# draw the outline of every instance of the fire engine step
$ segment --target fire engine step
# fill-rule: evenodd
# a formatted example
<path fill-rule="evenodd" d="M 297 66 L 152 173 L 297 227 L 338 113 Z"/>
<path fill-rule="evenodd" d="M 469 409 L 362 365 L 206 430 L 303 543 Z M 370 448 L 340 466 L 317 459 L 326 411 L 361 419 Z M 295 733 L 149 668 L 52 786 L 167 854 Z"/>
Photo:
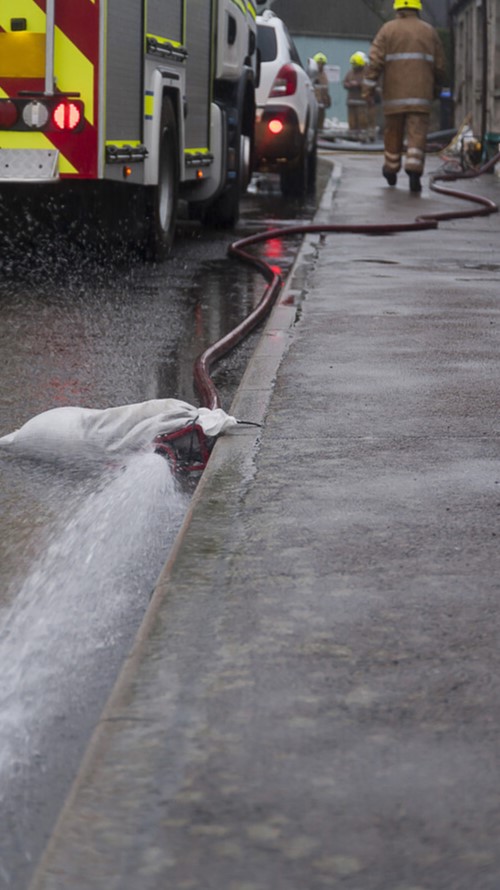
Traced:
<path fill-rule="evenodd" d="M 0 149 L 0 180 L 23 181 L 29 180 L 50 181 L 58 177 L 58 166 L 59 154 L 58 150 L 32 149 L 18 150 Z"/>

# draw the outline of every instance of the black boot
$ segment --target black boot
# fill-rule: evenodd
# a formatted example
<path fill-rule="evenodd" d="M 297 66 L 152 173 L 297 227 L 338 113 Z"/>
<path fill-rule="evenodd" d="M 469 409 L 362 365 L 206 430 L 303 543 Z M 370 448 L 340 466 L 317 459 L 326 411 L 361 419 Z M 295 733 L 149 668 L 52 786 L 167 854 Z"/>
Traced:
<path fill-rule="evenodd" d="M 397 182 L 397 175 L 395 172 L 389 171 L 383 166 L 382 172 L 389 186 L 395 186 Z"/>
<path fill-rule="evenodd" d="M 414 193 L 418 193 L 422 191 L 421 180 L 421 174 L 414 171 L 410 171 L 412 172 L 408 172 L 409 180 L 409 185 L 410 191 Z"/>

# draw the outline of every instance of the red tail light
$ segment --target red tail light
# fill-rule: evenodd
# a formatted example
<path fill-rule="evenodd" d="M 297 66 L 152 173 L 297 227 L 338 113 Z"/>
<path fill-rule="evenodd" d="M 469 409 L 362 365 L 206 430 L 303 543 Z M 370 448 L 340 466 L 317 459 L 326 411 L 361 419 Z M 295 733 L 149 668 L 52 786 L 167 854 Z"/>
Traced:
<path fill-rule="evenodd" d="M 57 129 L 62 130 L 74 130 L 79 124 L 81 120 L 81 109 L 75 102 L 60 102 L 54 109 L 52 115 L 53 122 Z"/>
<path fill-rule="evenodd" d="M 276 76 L 270 92 L 270 97 L 281 97 L 295 94 L 297 86 L 297 74 L 295 68 L 290 64 L 284 64 Z"/>
<path fill-rule="evenodd" d="M 18 119 L 18 111 L 14 103 L 7 99 L 0 102 L 0 126 L 3 128 L 8 129 L 16 123 Z"/>

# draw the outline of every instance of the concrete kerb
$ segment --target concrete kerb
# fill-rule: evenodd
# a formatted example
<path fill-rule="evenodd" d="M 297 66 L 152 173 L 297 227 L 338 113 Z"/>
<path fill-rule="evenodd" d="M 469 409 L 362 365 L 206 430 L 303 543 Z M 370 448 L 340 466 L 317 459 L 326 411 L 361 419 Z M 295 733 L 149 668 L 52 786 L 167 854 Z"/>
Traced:
<path fill-rule="evenodd" d="M 167 561 L 160 575 L 132 648 L 123 666 L 88 745 L 76 776 L 30 884 L 28 890 L 41 890 L 50 886 L 50 873 L 54 874 L 54 861 L 58 854 L 64 856 L 66 830 L 83 785 L 92 780 L 96 765 L 109 743 L 111 734 L 116 732 L 115 714 L 123 714 L 129 698 L 129 691 L 144 653 L 146 642 L 156 624 L 159 611 L 168 595 L 170 585 L 175 584 L 176 567 L 182 550 L 193 545 L 190 539 L 194 517 L 209 513 L 201 522 L 210 521 L 210 515 L 215 510 L 220 520 L 219 502 L 224 501 L 225 522 L 220 523 L 218 528 L 211 527 L 212 538 L 218 538 L 222 553 L 228 525 L 232 522 L 233 508 L 239 501 L 254 475 L 254 456 L 260 437 L 259 427 L 243 426 L 218 441 L 192 499 Z M 240 418 L 263 424 L 270 401 L 278 369 L 289 347 L 305 287 L 304 271 L 309 268 L 321 236 L 316 234 L 305 236 L 286 281 L 278 302 L 271 312 L 236 393 L 230 412 Z M 335 191 L 341 178 L 341 166 L 328 157 L 335 164 L 314 218 L 316 224 L 328 220 Z M 207 571 L 218 572 L 218 561 L 214 560 L 212 569 Z M 179 571 L 185 574 L 185 564 Z"/>

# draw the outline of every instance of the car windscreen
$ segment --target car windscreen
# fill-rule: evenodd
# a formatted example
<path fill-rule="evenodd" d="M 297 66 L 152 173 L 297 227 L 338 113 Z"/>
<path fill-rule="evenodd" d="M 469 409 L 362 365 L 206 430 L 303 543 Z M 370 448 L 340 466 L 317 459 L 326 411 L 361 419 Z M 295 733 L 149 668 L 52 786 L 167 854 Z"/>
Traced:
<path fill-rule="evenodd" d="M 275 60 L 277 55 L 277 43 L 275 30 L 271 27 L 263 25 L 258 25 L 257 32 L 257 45 L 260 52 L 261 62 L 267 62 Z"/>

